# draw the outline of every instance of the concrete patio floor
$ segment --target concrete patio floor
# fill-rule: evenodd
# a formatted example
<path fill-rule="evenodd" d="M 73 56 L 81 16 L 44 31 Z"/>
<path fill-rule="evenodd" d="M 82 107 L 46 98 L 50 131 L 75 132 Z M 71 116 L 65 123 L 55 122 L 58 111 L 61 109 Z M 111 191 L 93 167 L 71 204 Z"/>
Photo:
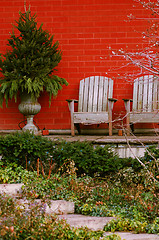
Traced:
<path fill-rule="evenodd" d="M 158 144 L 159 142 L 159 136 L 155 135 L 147 135 L 143 136 L 139 135 L 129 136 L 121 136 L 115 135 L 111 136 L 97 135 L 76 135 L 73 137 L 70 135 L 60 135 L 54 134 L 56 135 L 51 135 L 45 136 L 45 137 L 55 141 L 60 140 L 64 140 L 70 142 L 81 141 L 79 142 L 88 141 L 94 144 L 126 144 L 128 143 L 140 145 L 141 143 L 146 144 Z"/>

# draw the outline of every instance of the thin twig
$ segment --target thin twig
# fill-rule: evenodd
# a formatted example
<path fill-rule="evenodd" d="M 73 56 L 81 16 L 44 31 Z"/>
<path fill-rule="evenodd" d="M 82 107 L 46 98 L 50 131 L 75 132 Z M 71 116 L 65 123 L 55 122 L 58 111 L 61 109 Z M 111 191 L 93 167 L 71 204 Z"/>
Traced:
<path fill-rule="evenodd" d="M 42 162 L 40 159 L 40 163 L 42 170 L 42 174 L 44 178 L 45 176 L 45 174 Z"/>
<path fill-rule="evenodd" d="M 37 160 L 37 175 L 39 178 L 39 157 Z"/>
<path fill-rule="evenodd" d="M 27 12 L 26 7 L 26 0 L 24 0 L 24 8 L 25 12 Z"/>
<path fill-rule="evenodd" d="M 46 179 L 50 179 L 51 174 L 52 170 L 55 165 L 55 163 L 52 164 L 52 159 L 51 159 L 49 171 L 48 178 Z"/>
<path fill-rule="evenodd" d="M 125 132 L 125 130 L 123 127 L 123 132 L 128 145 L 128 146 L 130 150 L 133 155 L 138 161 L 146 170 L 149 174 L 152 179 L 156 182 L 158 182 L 154 177 L 150 171 L 148 170 L 146 165 L 136 156 L 132 150 L 131 145 L 130 147 L 129 141 Z"/>

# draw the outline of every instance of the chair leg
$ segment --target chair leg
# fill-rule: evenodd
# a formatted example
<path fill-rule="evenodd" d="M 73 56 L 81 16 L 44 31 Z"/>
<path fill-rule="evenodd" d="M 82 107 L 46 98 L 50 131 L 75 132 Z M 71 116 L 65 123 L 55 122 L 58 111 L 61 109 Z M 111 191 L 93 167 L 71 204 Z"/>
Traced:
<path fill-rule="evenodd" d="M 74 127 L 71 127 L 71 135 L 74 136 L 75 136 L 75 132 Z"/>
<path fill-rule="evenodd" d="M 108 119 L 109 125 L 108 123 L 109 127 L 109 136 L 112 136 L 112 111 L 114 102 L 112 101 L 108 101 Z"/>
<path fill-rule="evenodd" d="M 126 118 L 126 125 L 127 135 L 130 136 L 131 129 L 130 126 L 130 122 L 129 113 Z"/>
<path fill-rule="evenodd" d="M 75 136 L 75 128 L 74 123 L 71 118 L 71 135 L 74 136 Z"/>
<path fill-rule="evenodd" d="M 108 120 L 109 132 L 109 136 L 112 136 L 112 113 L 111 108 L 109 105 L 108 116 Z"/>
<path fill-rule="evenodd" d="M 134 124 L 132 123 L 130 123 L 130 128 L 132 132 L 133 134 L 134 132 Z"/>
<path fill-rule="evenodd" d="M 109 136 L 112 136 L 112 121 L 110 121 L 108 125 L 109 125 Z"/>
<path fill-rule="evenodd" d="M 80 124 L 78 123 L 76 123 L 74 124 L 77 130 L 79 135 L 81 134 Z"/>

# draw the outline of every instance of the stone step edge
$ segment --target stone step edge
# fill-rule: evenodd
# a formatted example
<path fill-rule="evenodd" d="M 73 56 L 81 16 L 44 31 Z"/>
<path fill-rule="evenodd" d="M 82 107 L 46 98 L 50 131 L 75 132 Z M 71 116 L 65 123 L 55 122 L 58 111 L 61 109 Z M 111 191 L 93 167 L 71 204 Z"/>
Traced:
<path fill-rule="evenodd" d="M 30 206 L 39 205 L 41 210 L 45 212 L 47 214 L 54 214 L 61 215 L 66 214 L 64 215 L 70 214 L 74 214 L 75 208 L 75 206 L 73 202 L 62 200 L 52 200 L 42 201 L 41 199 L 29 200 L 20 199 L 16 199 L 17 205 L 21 208 L 29 211 L 30 207 Z"/>
<path fill-rule="evenodd" d="M 132 232 L 116 232 L 112 233 L 110 232 L 106 232 L 102 235 L 105 236 L 109 236 L 115 234 L 121 237 L 121 240 L 159 240 L 159 235 L 155 234 L 150 234 L 144 233 L 136 234 Z"/>
<path fill-rule="evenodd" d="M 105 225 L 110 221 L 113 219 L 117 219 L 114 217 L 101 217 L 91 216 L 79 214 L 71 214 L 67 215 L 68 214 L 64 215 L 58 215 L 57 218 L 61 220 L 65 220 L 70 226 L 75 227 L 86 227 L 91 230 L 97 231 L 99 230 L 103 230 Z"/>
<path fill-rule="evenodd" d="M 38 203 L 40 204 L 43 202 L 39 199 L 31 200 L 24 200 L 22 197 L 22 186 L 25 184 L 0 184 L 0 194 L 5 194 L 14 197 L 20 206 L 27 209 L 29 208 L 30 202 Z M 52 214 L 73 214 L 75 210 L 75 206 L 73 202 L 68 201 L 64 200 L 49 200 L 48 203 L 46 201 L 45 209 L 45 213 Z"/>
<path fill-rule="evenodd" d="M 22 186 L 25 184 L 21 183 L 17 183 L 15 184 L 0 184 L 0 194 L 4 194 L 3 193 L 13 196 L 16 196 L 22 194 Z"/>

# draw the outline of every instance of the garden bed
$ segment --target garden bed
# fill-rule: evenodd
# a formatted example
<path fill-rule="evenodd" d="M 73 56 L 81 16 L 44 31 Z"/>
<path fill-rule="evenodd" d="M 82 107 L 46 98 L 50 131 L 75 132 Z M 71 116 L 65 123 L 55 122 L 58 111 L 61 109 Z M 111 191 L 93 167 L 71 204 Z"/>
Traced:
<path fill-rule="evenodd" d="M 0 162 L 0 179 L 1 183 L 15 183 L 23 184 L 21 194 L 25 200 L 34 203 L 40 198 L 42 202 L 56 200 L 73 202 L 75 206 L 75 213 L 87 216 L 100 217 L 109 217 L 116 218 L 106 224 L 104 228 L 105 231 L 134 231 L 137 233 L 150 233 L 157 234 L 159 231 L 159 185 L 158 181 L 159 175 L 158 167 L 159 151 L 155 146 L 149 149 L 149 153 L 145 153 L 143 158 L 137 159 L 125 158 L 121 159 L 118 155 L 113 152 L 110 147 L 103 147 L 99 146 L 96 148 L 88 142 L 82 142 L 69 143 L 64 141 L 60 142 L 53 142 L 45 138 L 27 133 L 20 135 L 17 134 L 1 139 L 0 140 L 2 158 Z M 11 221 L 10 225 L 14 224 L 17 232 L 20 227 L 19 219 L 14 223 L 12 216 L 12 212 L 13 200 L 8 197 L 8 200 L 3 200 L 3 196 L 1 193 L 1 201 L 5 211 L 1 208 L 1 216 L 11 215 Z M 32 221 L 37 221 L 35 212 L 32 217 Z M 19 207 L 17 215 L 23 215 Z M 7 201 L 9 202 L 6 206 Z"/>

